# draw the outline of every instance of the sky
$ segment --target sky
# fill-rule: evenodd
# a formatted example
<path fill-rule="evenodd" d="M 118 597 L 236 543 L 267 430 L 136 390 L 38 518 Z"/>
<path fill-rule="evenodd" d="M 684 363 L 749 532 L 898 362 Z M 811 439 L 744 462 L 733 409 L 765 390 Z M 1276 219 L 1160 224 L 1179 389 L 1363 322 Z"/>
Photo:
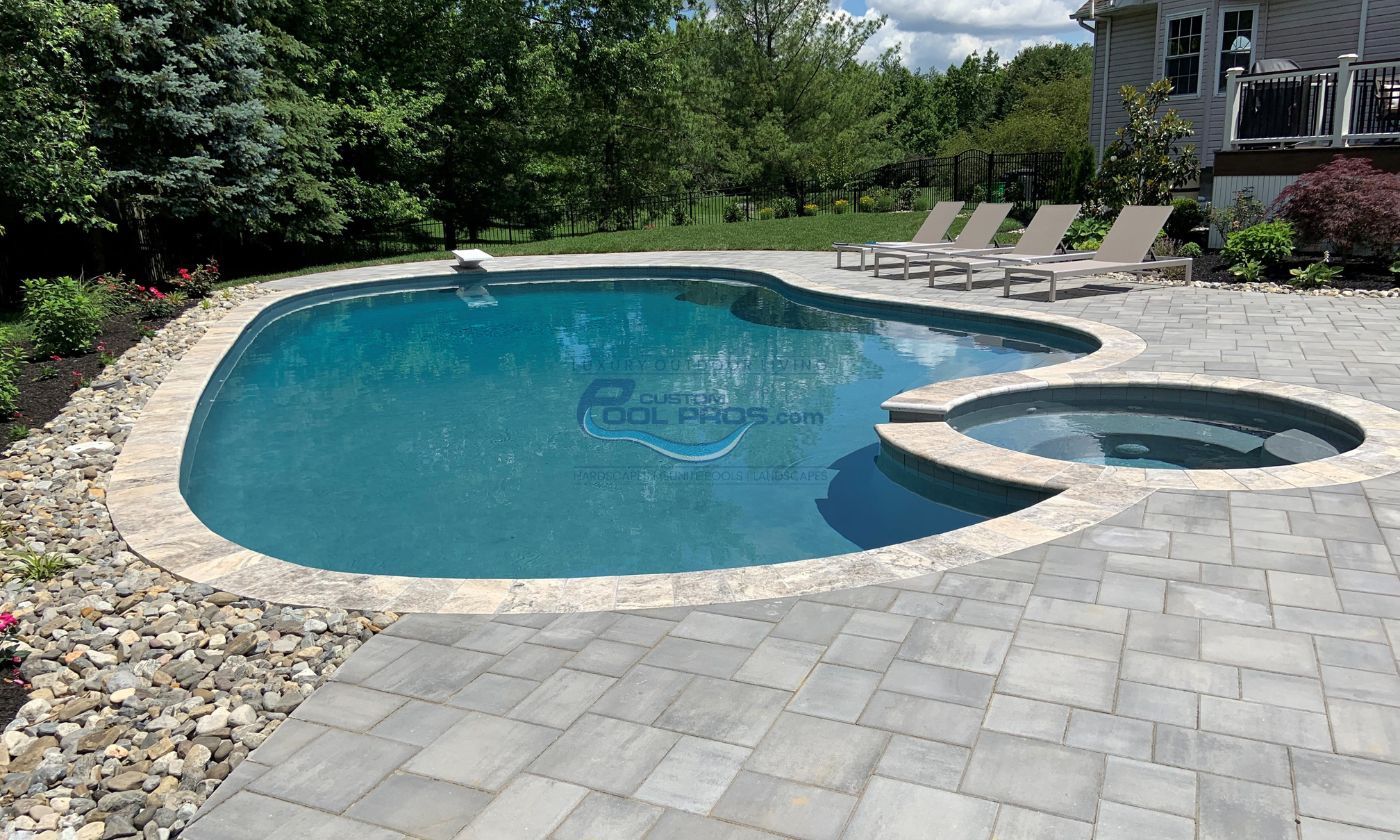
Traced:
<path fill-rule="evenodd" d="M 889 20 L 866 46 L 861 58 L 873 59 L 889 46 L 900 45 L 904 62 L 913 69 L 943 69 L 951 64 L 960 63 L 968 54 L 992 48 L 1006 61 L 1021 49 L 1034 44 L 1060 41 L 1083 44 L 1090 35 L 1068 17 L 1080 4 L 1080 0 L 831 0 L 855 18 L 873 18 L 884 14 Z"/>

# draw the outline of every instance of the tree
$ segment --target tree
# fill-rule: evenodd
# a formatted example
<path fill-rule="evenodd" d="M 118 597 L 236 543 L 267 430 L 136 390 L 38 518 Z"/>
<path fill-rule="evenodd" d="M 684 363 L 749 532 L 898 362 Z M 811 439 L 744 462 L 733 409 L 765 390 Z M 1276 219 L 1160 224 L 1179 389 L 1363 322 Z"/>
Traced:
<path fill-rule="evenodd" d="M 245 24 L 242 0 L 148 0 L 141 4 L 123 4 L 111 70 L 105 77 L 95 100 L 93 128 L 108 174 L 107 193 L 125 219 L 137 229 L 152 261 L 148 267 L 153 275 L 164 275 L 160 229 L 166 220 L 195 221 L 255 233 L 268 227 L 271 190 L 276 179 L 273 156 L 279 136 L 259 95 L 265 54 L 261 36 Z"/>
<path fill-rule="evenodd" d="M 109 3 L 80 0 L 8 0 L 0 6 L 0 185 L 0 235 L 4 235 L 4 219 L 49 220 L 88 227 L 111 226 L 97 200 L 106 177 L 98 149 L 89 136 L 90 120 L 88 105 L 96 62 L 109 43 L 116 21 L 116 7 Z"/>
<path fill-rule="evenodd" d="M 818 174 L 817 167 L 809 164 L 811 152 L 823 147 L 821 167 L 828 177 L 846 176 L 885 160 L 891 149 L 887 134 L 888 115 L 881 109 L 877 76 L 861 68 L 857 55 L 882 23 L 884 18 L 860 21 L 834 11 L 825 0 L 777 0 L 759 5 L 737 0 L 717 0 L 712 15 L 705 15 L 698 25 L 702 34 L 697 45 L 704 53 L 708 72 L 720 81 L 719 99 L 697 107 L 729 123 L 724 154 L 727 172 L 737 179 L 774 187 L 793 187 L 800 181 Z M 837 148 L 859 151 L 859 157 L 833 155 Z"/>
<path fill-rule="evenodd" d="M 1365 158 L 1337 155 L 1331 162 L 1303 175 L 1281 192 L 1274 207 L 1278 216 L 1293 223 L 1306 241 L 1328 243 L 1346 257 L 1359 248 L 1368 248 L 1383 259 L 1394 253 L 1400 240 L 1400 173 L 1382 172 Z"/>
<path fill-rule="evenodd" d="M 1097 175 L 1090 188 L 1090 200 L 1098 214 L 1110 215 L 1126 205 L 1161 205 L 1170 203 L 1173 189 L 1188 182 L 1198 174 L 1198 159 L 1193 145 L 1178 147 L 1179 142 L 1193 134 L 1192 124 L 1171 109 L 1159 118 L 1158 111 L 1171 93 L 1171 82 L 1163 78 L 1140 91 L 1130 85 L 1124 85 L 1120 92 L 1129 122 L 1117 131 L 1117 139 L 1106 149 Z"/>

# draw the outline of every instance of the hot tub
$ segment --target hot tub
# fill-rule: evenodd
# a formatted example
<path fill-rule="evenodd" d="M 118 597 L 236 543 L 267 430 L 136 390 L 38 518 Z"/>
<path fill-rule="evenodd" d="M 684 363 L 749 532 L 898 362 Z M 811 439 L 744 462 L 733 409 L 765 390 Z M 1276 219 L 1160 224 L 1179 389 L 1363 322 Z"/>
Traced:
<path fill-rule="evenodd" d="M 1328 458 L 1358 447 L 1365 434 L 1347 418 L 1309 404 L 1254 393 L 1148 385 L 1132 386 L 1061 386 L 1025 392 L 999 394 L 967 402 L 948 413 L 947 422 L 955 429 L 979 441 L 1037 456 L 1082 463 L 1161 469 L 1234 469 L 1279 466 Z"/>

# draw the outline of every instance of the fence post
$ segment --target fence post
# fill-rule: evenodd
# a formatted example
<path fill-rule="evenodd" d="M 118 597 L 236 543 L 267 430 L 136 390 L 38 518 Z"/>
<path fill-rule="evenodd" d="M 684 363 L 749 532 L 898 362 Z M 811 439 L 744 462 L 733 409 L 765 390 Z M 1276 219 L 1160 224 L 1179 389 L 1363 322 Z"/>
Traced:
<path fill-rule="evenodd" d="M 1354 91 L 1352 63 L 1358 59 L 1358 55 L 1351 53 L 1340 55 L 1338 60 L 1337 79 L 1337 88 L 1335 93 L 1332 141 L 1333 148 L 1343 148 L 1346 144 L 1346 137 L 1349 133 Z"/>
<path fill-rule="evenodd" d="M 1240 78 L 1244 72 L 1244 67 L 1230 67 L 1226 72 L 1225 117 L 1222 150 L 1228 151 L 1235 147 L 1240 105 L 1239 96 Z"/>

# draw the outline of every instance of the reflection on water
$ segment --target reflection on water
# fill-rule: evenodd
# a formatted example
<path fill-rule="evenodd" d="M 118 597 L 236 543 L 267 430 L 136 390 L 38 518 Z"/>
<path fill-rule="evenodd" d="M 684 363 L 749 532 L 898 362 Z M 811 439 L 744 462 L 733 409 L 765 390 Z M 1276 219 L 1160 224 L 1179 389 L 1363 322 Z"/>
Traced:
<path fill-rule="evenodd" d="M 192 508 L 214 531 L 251 548 L 307 565 L 359 572 L 465 577 L 552 577 L 678 571 L 787 561 L 884 545 L 959 527 L 983 516 L 909 491 L 876 469 L 873 424 L 884 420 L 878 404 L 895 393 L 935 380 L 1056 363 L 1075 355 L 1020 334 L 1006 340 L 950 326 L 893 321 L 805 306 L 764 288 L 725 282 L 657 280 L 487 286 L 493 306 L 470 305 L 454 293 L 406 292 L 336 301 L 293 312 L 269 323 L 227 372 L 188 456 L 183 488 Z M 733 450 L 709 461 L 711 446 L 746 427 Z M 631 386 L 594 387 L 600 379 Z"/>

